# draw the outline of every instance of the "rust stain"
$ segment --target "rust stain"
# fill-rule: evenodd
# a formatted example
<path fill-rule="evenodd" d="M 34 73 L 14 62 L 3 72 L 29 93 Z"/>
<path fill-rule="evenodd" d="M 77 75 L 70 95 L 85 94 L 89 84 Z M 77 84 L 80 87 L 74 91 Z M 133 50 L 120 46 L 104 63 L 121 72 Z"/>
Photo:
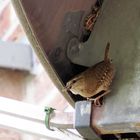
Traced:
<path fill-rule="evenodd" d="M 104 105 L 100 107 L 95 107 L 93 104 L 92 110 L 91 123 L 91 124 L 93 128 L 97 134 L 102 134 L 102 131 L 98 124 L 98 120 L 100 120 L 102 116 L 102 113 L 104 109 Z"/>
<path fill-rule="evenodd" d="M 29 18 L 33 28 L 36 33 L 36 37 L 37 35 L 39 39 L 41 44 L 47 53 L 48 53 L 48 51 L 54 47 L 54 45 L 58 38 L 61 27 L 62 22 L 64 17 L 67 12 L 74 11 L 85 10 L 85 11 L 91 7 L 91 5 L 95 3 L 95 0 L 87 0 L 85 3 L 85 0 L 76 0 L 78 1 L 73 0 L 69 1 L 61 0 L 51 0 L 53 1 L 45 0 L 41 0 L 38 2 L 37 0 L 33 0 L 27 1 L 29 0 L 24 0 L 23 2 L 22 0 L 23 7 L 24 7 L 28 17 Z"/>

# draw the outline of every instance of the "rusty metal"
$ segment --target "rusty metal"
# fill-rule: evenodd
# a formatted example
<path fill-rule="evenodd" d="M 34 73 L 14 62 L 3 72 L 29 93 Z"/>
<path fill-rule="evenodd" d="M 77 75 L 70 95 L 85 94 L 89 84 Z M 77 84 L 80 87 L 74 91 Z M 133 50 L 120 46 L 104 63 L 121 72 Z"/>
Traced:
<path fill-rule="evenodd" d="M 100 136 L 98 136 L 91 125 L 91 119 L 92 111 L 93 105 L 92 107 L 92 102 L 88 101 L 78 101 L 80 102 L 76 102 L 75 109 L 75 127 L 78 132 L 85 138 L 89 140 L 99 140 L 101 139 Z"/>
<path fill-rule="evenodd" d="M 48 1 L 50 0 L 29 0 L 31 1 L 25 0 L 12 0 L 13 4 L 16 10 L 25 31 L 29 39 L 32 44 L 32 46 L 45 68 L 48 73 L 55 84 L 70 104 L 74 106 L 74 102 L 80 98 L 73 96 L 69 91 L 69 95 L 64 89 L 63 91 L 65 83 L 75 75 L 85 70 L 85 67 L 79 66 L 72 63 L 68 58 L 66 54 L 67 46 L 72 38 L 76 37 L 81 39 L 82 33 L 82 27 L 83 23 L 82 18 L 86 15 L 86 11 L 93 5 L 95 4 L 96 0 L 87 0 L 85 3 L 85 0 L 76 0 L 78 1 L 73 0 L 69 1 L 61 0 L 60 1 L 56 0 Z"/>
<path fill-rule="evenodd" d="M 92 11 L 91 12 L 85 19 L 85 25 L 84 23 L 85 30 L 89 31 L 90 32 L 93 30 L 95 23 L 96 22 L 100 12 L 100 7 L 93 7 Z"/>
<path fill-rule="evenodd" d="M 125 137 L 129 136 L 133 137 L 135 133 L 140 133 L 140 85 L 139 87 L 140 79 L 139 72 L 140 66 L 139 61 L 140 63 L 140 38 L 139 40 L 140 32 L 140 20 L 139 16 L 140 2 L 139 0 L 131 1 L 133 0 L 107 0 L 103 3 L 100 14 L 93 32 L 92 31 L 89 38 L 85 43 L 81 43 L 83 19 L 85 18 L 85 11 L 87 11 L 95 1 L 89 0 L 76 0 L 78 1 L 73 0 L 69 1 L 61 0 L 62 1 L 54 0 L 51 1 L 47 0 L 12 0 L 16 3 L 15 7 L 17 10 L 23 26 L 31 42 L 33 47 L 47 71 L 56 85 L 68 101 L 74 106 L 75 101 L 80 100 L 79 96 L 69 94 L 63 90 L 67 81 L 80 72 L 85 70 L 85 67 L 93 66 L 93 65 L 102 60 L 102 55 L 104 51 L 104 44 L 109 41 L 112 45 L 111 52 L 111 57 L 117 69 L 116 77 L 113 83 L 111 94 L 104 99 L 105 104 L 101 107 L 95 107 L 93 111 L 92 120 L 92 125 L 98 134 L 106 135 L 119 134 Z M 78 65 L 86 66 L 84 67 L 79 67 Z M 77 71 L 77 68 L 82 69 Z"/>
<path fill-rule="evenodd" d="M 91 34 L 87 42 L 77 44 L 77 41 L 74 45 L 78 48 L 78 53 L 73 53 L 69 53 L 69 58 L 73 63 L 86 66 L 91 66 L 102 60 L 102 55 L 104 51 L 103 45 L 108 41 L 113 45 L 111 49 L 111 57 L 115 66 L 117 70 L 116 76 L 114 80 L 111 93 L 105 97 L 103 106 L 94 108 L 92 118 L 92 124 L 98 133 L 103 135 L 120 134 L 126 138 L 130 136 L 132 137 L 136 137 L 135 133 L 140 132 L 140 103 L 139 72 L 139 68 L 140 56 L 139 52 L 140 48 L 138 44 L 140 43 L 139 38 L 140 33 L 139 32 L 139 26 L 140 22 L 139 17 L 140 1 L 137 0 L 135 1 L 128 0 L 127 2 L 119 0 L 120 1 L 105 1 L 102 6 L 101 13 L 96 23 L 96 26 L 94 30 Z M 128 21 L 134 21 L 127 24 L 120 24 L 123 23 L 128 23 Z M 119 18 L 113 18 L 117 16 Z"/>
<path fill-rule="evenodd" d="M 136 44 L 135 45 L 136 41 L 139 45 L 139 32 L 138 30 L 140 21 L 138 17 L 139 17 L 140 1 L 133 1 L 129 0 L 126 2 L 120 0 L 118 1 L 105 1 L 103 5 L 103 10 L 96 24 L 96 29 L 91 35 L 87 43 L 83 44 L 81 52 L 79 52 L 75 59 L 75 63 L 79 64 L 83 64 L 90 65 L 95 63 L 102 58 L 99 55 L 103 53 L 103 49 L 102 44 L 109 40 L 110 40 L 111 44 L 114 44 L 111 53 L 114 65 L 117 67 L 117 73 L 113 84 L 111 93 L 105 97 L 105 104 L 101 107 L 96 107 L 93 111 L 92 124 L 97 131 L 101 134 L 119 134 L 123 135 L 126 134 L 125 137 L 127 137 L 130 135 L 133 137 L 135 133 L 140 132 L 140 99 L 139 76 L 139 68 L 140 56 L 139 52 L 140 46 Z M 135 15 L 135 23 L 133 22 L 127 25 L 128 26 L 115 22 L 119 20 L 125 24 L 129 19 L 133 19 L 133 15 Z M 86 53 L 87 47 L 89 48 L 90 52 Z M 118 19 L 114 19 L 114 16 L 121 17 Z M 95 56 L 93 59 L 89 56 Z M 93 44 L 91 43 L 94 42 L 94 44 L 90 46 L 89 44 Z M 81 61 L 77 61 L 77 57 Z M 88 60 L 93 60 L 91 62 L 87 61 Z M 129 7 L 131 7 L 131 12 L 129 8 Z M 132 31 L 134 36 L 132 37 Z M 138 8 L 136 10 L 135 6 Z M 135 28 L 130 28 L 133 26 Z M 95 54 L 98 56 L 97 58 Z M 128 16 L 125 15 L 130 15 Z"/>

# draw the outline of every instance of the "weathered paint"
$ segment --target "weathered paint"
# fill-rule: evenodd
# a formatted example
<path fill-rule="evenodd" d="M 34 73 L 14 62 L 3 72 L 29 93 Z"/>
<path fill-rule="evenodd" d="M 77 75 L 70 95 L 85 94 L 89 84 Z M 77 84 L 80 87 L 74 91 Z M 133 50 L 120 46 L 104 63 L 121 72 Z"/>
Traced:
<path fill-rule="evenodd" d="M 103 59 L 102 56 L 105 46 L 108 41 L 112 44 L 110 49 L 111 55 L 110 55 L 116 68 L 116 75 L 113 84 L 111 93 L 106 96 L 104 100 L 104 105 L 100 108 L 94 109 L 93 122 L 94 127 L 102 134 L 123 133 L 136 132 L 140 131 L 139 122 L 140 124 L 140 85 L 139 87 L 140 79 L 140 20 L 140 0 L 131 1 L 133 0 L 105 0 L 103 4 L 102 10 L 94 29 L 88 41 L 84 43 L 79 53 L 75 54 L 71 59 L 74 63 L 79 64 L 86 66 L 91 66 Z"/>

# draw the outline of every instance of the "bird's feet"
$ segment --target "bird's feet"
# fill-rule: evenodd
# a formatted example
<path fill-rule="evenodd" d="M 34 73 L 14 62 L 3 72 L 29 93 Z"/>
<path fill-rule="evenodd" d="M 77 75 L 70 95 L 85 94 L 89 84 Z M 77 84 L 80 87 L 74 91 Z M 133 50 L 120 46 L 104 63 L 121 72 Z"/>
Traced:
<path fill-rule="evenodd" d="M 99 107 L 103 105 L 104 104 L 100 102 L 100 99 L 104 96 L 110 92 L 112 91 L 109 89 L 107 89 L 104 93 L 99 96 L 95 98 L 87 98 L 87 100 L 92 101 L 93 101 L 95 106 Z"/>
<path fill-rule="evenodd" d="M 99 107 L 103 106 L 102 105 L 100 101 L 100 98 L 94 98 L 96 99 L 91 98 L 87 98 L 87 100 L 92 101 L 93 101 L 94 106 Z"/>

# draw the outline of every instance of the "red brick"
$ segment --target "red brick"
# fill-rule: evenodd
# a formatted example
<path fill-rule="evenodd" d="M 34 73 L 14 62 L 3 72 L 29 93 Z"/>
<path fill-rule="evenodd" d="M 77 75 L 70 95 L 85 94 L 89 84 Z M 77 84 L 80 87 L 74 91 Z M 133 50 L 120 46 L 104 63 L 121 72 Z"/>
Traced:
<path fill-rule="evenodd" d="M 0 37 L 2 37 L 5 33 L 9 27 L 10 25 L 10 4 L 8 4 L 4 9 L 2 13 L 0 15 Z"/>

